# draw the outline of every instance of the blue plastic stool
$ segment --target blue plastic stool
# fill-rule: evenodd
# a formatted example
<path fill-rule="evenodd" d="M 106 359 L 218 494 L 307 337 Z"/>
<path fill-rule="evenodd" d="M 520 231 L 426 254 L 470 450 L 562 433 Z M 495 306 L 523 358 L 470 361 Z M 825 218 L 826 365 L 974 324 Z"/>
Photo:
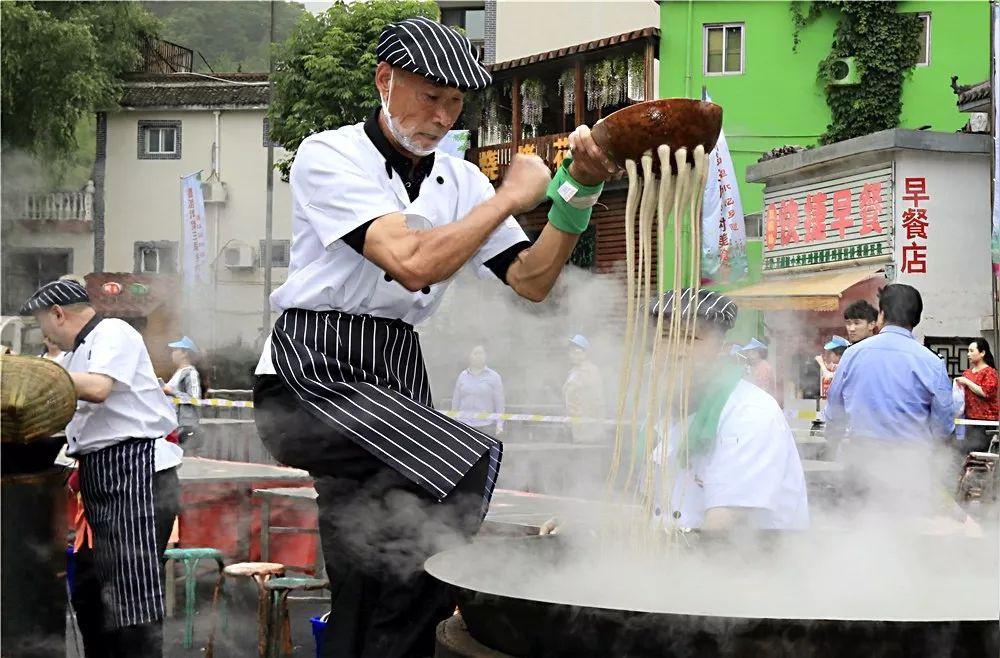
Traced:
<path fill-rule="evenodd" d="M 185 624 L 183 642 L 183 648 L 190 649 L 193 645 L 193 633 L 195 606 L 196 571 L 199 560 L 206 559 L 215 560 L 218 567 L 218 577 L 213 594 L 212 605 L 212 618 L 209 639 L 206 649 L 206 655 L 211 657 L 217 616 L 217 610 L 224 582 L 224 566 L 222 553 L 218 550 L 213 548 L 168 548 L 164 553 L 164 558 L 169 565 L 169 561 L 182 561 L 185 571 Z"/>

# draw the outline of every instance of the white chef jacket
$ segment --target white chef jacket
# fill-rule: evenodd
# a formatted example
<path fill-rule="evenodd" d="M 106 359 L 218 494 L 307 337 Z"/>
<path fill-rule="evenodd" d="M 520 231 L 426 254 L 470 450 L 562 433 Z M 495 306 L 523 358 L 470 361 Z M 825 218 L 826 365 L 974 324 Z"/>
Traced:
<path fill-rule="evenodd" d="M 753 526 L 762 529 L 806 529 L 809 524 L 808 502 L 803 468 L 790 427 L 775 399 L 757 386 L 741 380 L 733 391 L 722 411 L 714 445 L 706 455 L 693 456 L 686 469 L 681 455 L 674 452 L 679 447 L 672 441 L 670 449 L 676 467 L 669 507 L 661 491 L 659 504 L 656 509 L 659 519 L 666 527 L 699 528 L 703 523 L 706 510 L 718 507 L 753 508 Z M 659 466 L 662 444 L 654 452 L 654 462 Z"/>
<path fill-rule="evenodd" d="M 412 293 L 340 239 L 370 220 L 396 212 L 405 213 L 411 226 L 427 229 L 460 220 L 479 204 L 495 194 L 489 180 L 471 163 L 436 150 L 433 168 L 421 184 L 419 196 L 411 203 L 401 177 L 387 174 L 386 159 L 365 133 L 363 123 L 311 135 L 298 148 L 290 178 L 292 193 L 292 241 L 287 281 L 270 295 L 272 310 L 280 312 L 290 308 L 313 310 L 335 310 L 401 320 L 414 325 L 426 320 L 440 303 L 450 281 L 439 282 L 422 291 Z M 490 236 L 469 262 L 479 276 L 492 275 L 484 263 L 519 242 L 528 241 L 524 231 L 513 217 L 508 217 Z M 257 374 L 274 374 L 268 339 L 257 369 Z"/>
<path fill-rule="evenodd" d="M 141 335 L 124 321 L 114 318 L 106 318 L 99 321 L 71 354 L 64 365 L 69 372 L 92 373 L 107 375 L 115 381 L 111 391 L 104 403 L 78 401 L 77 410 L 65 431 L 68 444 L 67 455 L 74 456 L 94 452 L 131 438 L 159 439 L 170 433 L 177 425 L 173 407 L 161 389 Z M 163 459 L 179 462 L 178 451 L 166 446 L 158 449 L 158 471 L 165 467 Z"/>

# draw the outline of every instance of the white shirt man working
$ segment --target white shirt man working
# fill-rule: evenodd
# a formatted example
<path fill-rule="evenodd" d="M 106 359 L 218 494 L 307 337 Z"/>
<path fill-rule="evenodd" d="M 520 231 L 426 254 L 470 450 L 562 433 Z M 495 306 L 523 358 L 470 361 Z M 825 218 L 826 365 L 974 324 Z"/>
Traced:
<path fill-rule="evenodd" d="M 324 640 L 325 656 L 390 658 L 433 654 L 435 625 L 455 610 L 449 592 L 422 572 L 423 560 L 438 549 L 475 531 L 489 502 L 503 450 L 497 440 L 433 410 L 418 336 L 413 327 L 434 312 L 455 272 L 468 264 L 484 277 L 502 281 L 523 297 L 537 301 L 546 297 L 587 223 L 603 182 L 615 169 L 583 126 L 569 138 L 574 158 L 551 179 L 547 166 L 535 156 L 515 156 L 497 193 L 474 165 L 434 150 L 462 112 L 463 92 L 485 88 L 491 80 L 468 40 L 449 28 L 421 17 L 387 26 L 378 43 L 375 85 L 383 106 L 365 123 L 315 134 L 300 144 L 292 170 L 293 233 L 288 280 L 271 296 L 272 308 L 280 313 L 256 370 L 255 417 L 262 440 L 278 461 L 309 470 L 316 479 L 322 543 L 331 582 L 333 615 Z M 546 194 L 553 203 L 548 224 L 533 245 L 512 217 L 536 205 Z"/>
<path fill-rule="evenodd" d="M 161 559 L 179 506 L 179 488 L 176 469 L 181 460 L 181 450 L 163 439 L 176 429 L 176 414 L 160 387 L 141 336 L 125 321 L 97 316 L 84 287 L 75 281 L 56 281 L 44 285 L 25 302 L 20 314 L 35 316 L 45 337 L 69 353 L 63 364 L 71 375 L 79 401 L 76 413 L 66 428 L 67 454 L 78 459 L 80 488 L 86 517 L 93 533 L 93 552 L 83 551 L 77 557 L 73 602 L 88 658 L 162 656 L 162 621 L 164 606 Z"/>
<path fill-rule="evenodd" d="M 801 461 L 789 425 L 773 396 L 742 378 L 741 365 L 724 363 L 725 334 L 734 324 L 737 311 L 735 303 L 718 293 L 700 289 L 696 306 L 695 338 L 686 357 L 693 366 L 690 395 L 691 413 L 688 420 L 687 446 L 682 445 L 681 425 L 675 423 L 668 434 L 668 463 L 664 469 L 662 442 L 654 451 L 655 471 L 672 483 L 669 498 L 662 486 L 657 487 L 659 504 L 653 510 L 663 527 L 724 531 L 740 525 L 761 530 L 799 530 L 810 525 L 805 481 Z M 654 316 L 661 305 L 667 317 L 675 308 L 672 290 L 649 307 Z M 693 290 L 684 289 L 677 304 L 689 314 Z"/>

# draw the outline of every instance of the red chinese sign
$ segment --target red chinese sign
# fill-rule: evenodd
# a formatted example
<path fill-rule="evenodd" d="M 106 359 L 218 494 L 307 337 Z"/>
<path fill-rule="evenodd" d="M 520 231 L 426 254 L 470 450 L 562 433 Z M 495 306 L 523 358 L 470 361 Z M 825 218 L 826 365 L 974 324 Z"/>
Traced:
<path fill-rule="evenodd" d="M 863 176 L 853 175 L 825 183 L 811 182 L 795 188 L 787 188 L 765 194 L 763 217 L 764 221 L 763 234 L 765 246 L 764 270 L 791 269 L 814 266 L 825 266 L 838 262 L 888 256 L 892 226 L 891 203 L 887 197 L 892 188 L 892 172 L 887 169 L 870 172 Z"/>
<path fill-rule="evenodd" d="M 902 213 L 902 227 L 905 232 L 905 239 L 910 243 L 902 245 L 902 255 L 901 272 L 909 274 L 927 274 L 927 229 L 929 225 L 929 221 L 926 208 L 919 207 L 921 202 L 931 200 L 927 190 L 926 179 L 922 177 L 906 177 L 904 183 L 904 193 L 901 198 L 908 205 Z"/>

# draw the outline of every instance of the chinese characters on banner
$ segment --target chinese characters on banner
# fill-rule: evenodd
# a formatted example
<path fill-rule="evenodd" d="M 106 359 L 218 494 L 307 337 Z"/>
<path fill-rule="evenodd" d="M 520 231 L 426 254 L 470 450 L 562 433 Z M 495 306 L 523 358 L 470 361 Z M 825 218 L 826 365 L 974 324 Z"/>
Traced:
<path fill-rule="evenodd" d="M 186 286 L 209 283 L 209 275 L 205 219 L 205 208 L 199 172 L 181 178 L 181 200 L 183 228 L 182 254 L 183 280 Z"/>
<path fill-rule="evenodd" d="M 765 195 L 763 217 L 763 234 L 765 250 L 764 270 L 792 269 L 888 255 L 888 243 L 891 230 L 891 206 L 886 199 L 891 190 L 890 171 L 877 172 L 864 178 L 850 177 L 824 184 L 814 183 Z"/>
<path fill-rule="evenodd" d="M 902 228 L 905 232 L 905 236 L 900 236 L 902 245 L 902 259 L 900 269 L 902 273 L 913 274 L 925 274 L 927 270 L 927 229 L 929 222 L 926 206 L 921 208 L 920 204 L 929 200 L 930 196 L 927 192 L 926 177 L 906 177 L 904 183 L 904 193 L 902 197 L 905 209 L 902 214 Z"/>
<path fill-rule="evenodd" d="M 745 221 L 734 166 L 724 133 L 721 131 L 717 144 L 709 156 L 709 164 L 704 193 L 702 216 L 702 234 L 701 277 L 704 284 L 737 282 L 748 275 Z"/>

